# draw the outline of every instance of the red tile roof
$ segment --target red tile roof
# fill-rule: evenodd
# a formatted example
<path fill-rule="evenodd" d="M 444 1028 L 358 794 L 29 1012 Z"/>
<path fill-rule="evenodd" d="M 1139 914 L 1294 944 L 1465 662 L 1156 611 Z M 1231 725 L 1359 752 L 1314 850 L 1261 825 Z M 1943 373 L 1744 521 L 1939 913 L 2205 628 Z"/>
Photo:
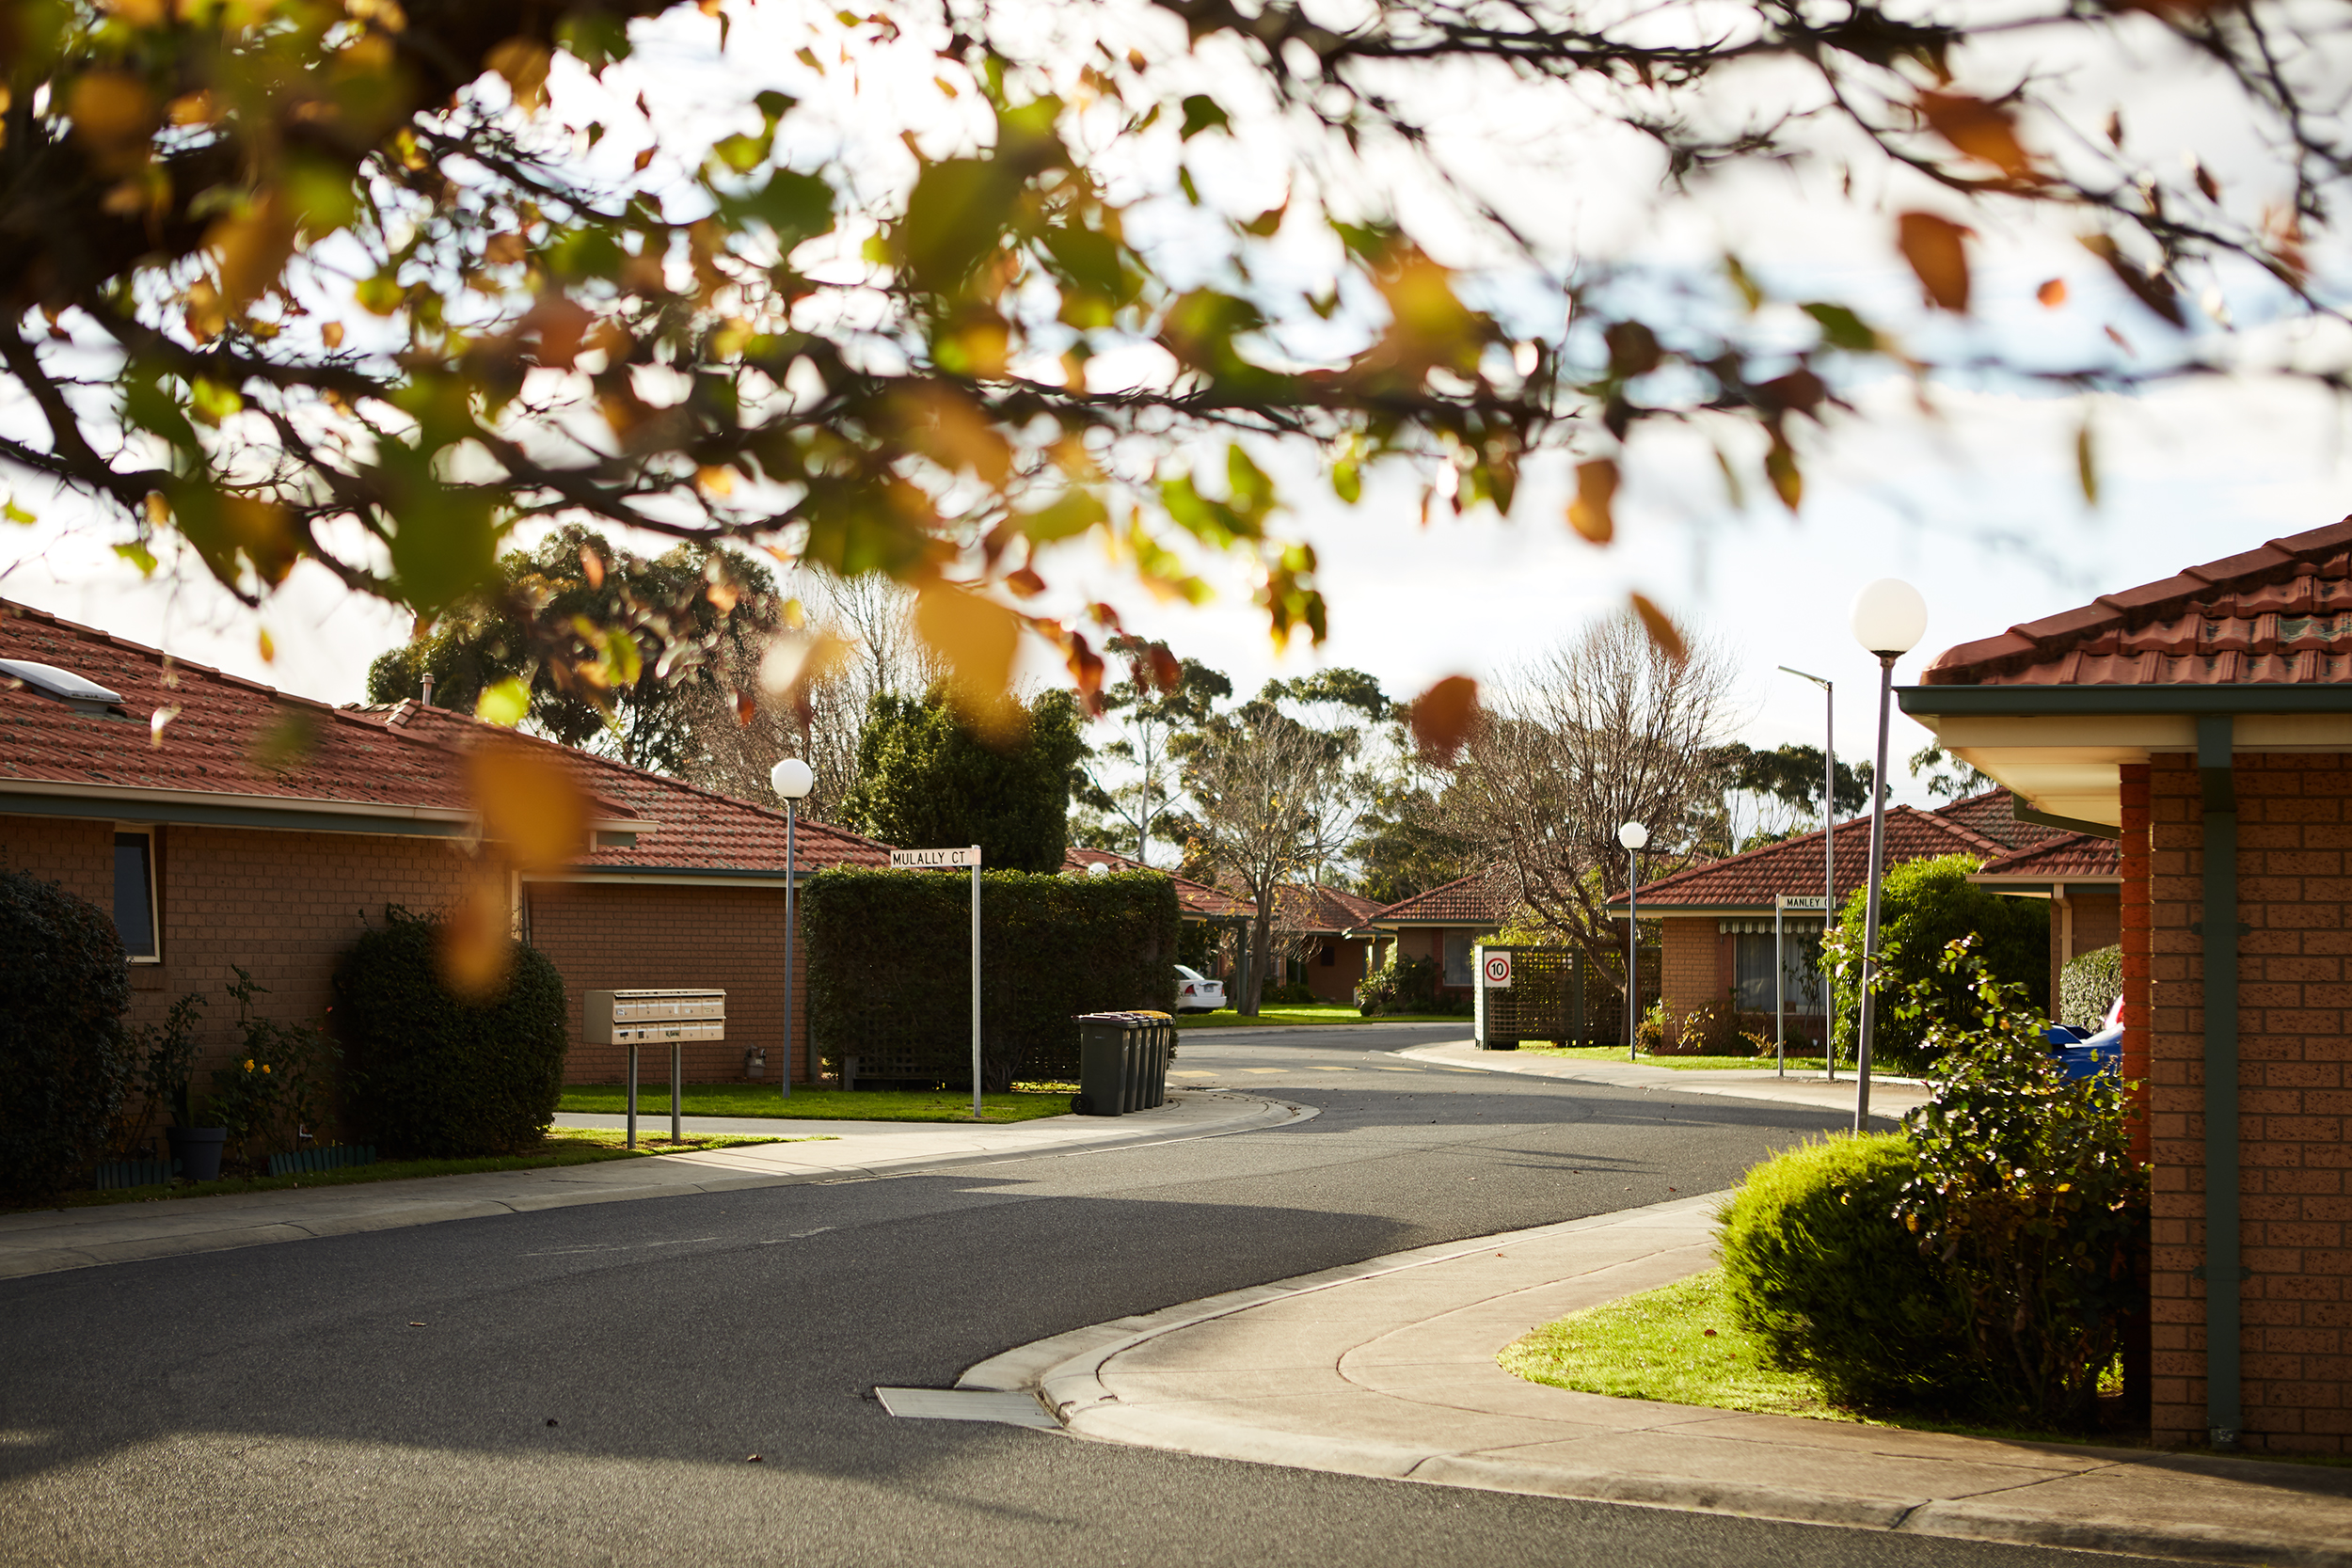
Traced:
<path fill-rule="evenodd" d="M 1776 895 L 1817 896 L 1823 891 L 1823 834 L 1818 831 L 1675 874 L 1640 887 L 1639 901 L 1643 910 L 1771 911 Z M 1885 812 L 1887 865 L 1957 854 L 1987 860 L 2005 854 L 2010 847 L 1967 825 L 1948 806 L 1933 813 L 1899 805 Z M 1869 817 L 1859 816 L 1836 825 L 1836 894 L 1841 902 L 1864 883 L 1867 862 Z M 1623 910 L 1627 901 L 1622 894 L 1611 901 L 1611 910 Z"/>
<path fill-rule="evenodd" d="M 1934 808 L 1932 814 L 1958 821 L 2001 845 L 2016 849 L 2071 835 L 2065 830 L 2020 820 L 2013 815 L 2016 801 L 2013 792 L 2004 785 Z"/>
<path fill-rule="evenodd" d="M 2050 841 L 2026 847 L 1988 863 L 1978 873 L 1979 879 L 2094 879 L 2121 880 L 2120 842 L 2084 833 L 2063 833 Z"/>
<path fill-rule="evenodd" d="M 1375 911 L 1369 919 L 1379 926 L 1403 925 L 1493 926 L 1504 922 L 1519 909 L 1518 881 L 1506 865 L 1501 864 L 1460 878 Z"/>
<path fill-rule="evenodd" d="M 462 831 L 474 820 L 466 780 L 466 752 L 489 727 L 463 715 L 405 703 L 389 707 L 342 709 L 287 693 L 21 606 L 0 602 L 0 657 L 59 667 L 120 695 L 119 716 L 85 714 L 23 685 L 0 680 L 0 812 L 11 795 L 44 794 L 143 801 L 156 808 L 223 806 L 329 813 L 436 824 L 440 831 Z M 635 847 L 600 846 L 581 863 L 581 870 L 777 873 L 784 865 L 782 814 L 536 739 L 563 758 L 593 800 L 603 827 L 637 831 Z M 803 821 L 798 842 L 802 867 L 887 863 L 887 847 L 826 825 Z M 278 768 L 262 766 L 273 737 L 306 736 Z"/>
<path fill-rule="evenodd" d="M 1164 872 L 1175 885 L 1182 918 L 1194 919 L 1238 917 L 1254 913 L 1254 905 L 1219 889 L 1174 874 Z M 1120 871 L 1156 870 L 1137 861 L 1109 851 L 1087 847 L 1069 847 L 1065 853 L 1064 869 L 1083 871 L 1093 864 L 1104 864 Z"/>
<path fill-rule="evenodd" d="M 1941 654 L 1920 675 L 1923 685 L 2193 685 L 2352 683 L 2352 517 L 2334 525 L 2269 542 L 2256 549 L 2186 569 L 2171 578 L 2100 597 L 2088 606 L 2013 626 L 2000 636 L 1957 645 Z"/>
<path fill-rule="evenodd" d="M 1279 922 L 1287 929 L 1307 932 L 1341 933 L 1364 928 L 1382 908 L 1375 901 L 1317 885 L 1282 885 L 1276 890 L 1276 910 Z"/>

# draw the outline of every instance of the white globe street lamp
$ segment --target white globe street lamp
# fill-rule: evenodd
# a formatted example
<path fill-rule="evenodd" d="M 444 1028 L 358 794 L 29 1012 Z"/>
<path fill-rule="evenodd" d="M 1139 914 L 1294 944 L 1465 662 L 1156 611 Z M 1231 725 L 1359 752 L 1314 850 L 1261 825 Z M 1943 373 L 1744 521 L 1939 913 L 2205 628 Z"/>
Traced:
<path fill-rule="evenodd" d="M 1626 821 L 1617 831 L 1617 840 L 1629 853 L 1629 919 L 1627 1019 L 1629 1062 L 1638 1059 L 1638 853 L 1648 843 L 1649 833 L 1645 826 L 1638 821 Z"/>
<path fill-rule="evenodd" d="M 795 934 L 795 882 L 797 872 L 796 837 L 796 810 L 798 802 L 807 797 L 813 789 L 814 772 L 803 760 L 786 757 L 774 765 L 770 773 L 771 787 L 785 803 L 787 815 L 787 861 L 785 880 L 786 914 L 784 990 L 785 1049 L 780 1075 L 783 1099 L 790 1099 L 795 1042 L 793 979 Z"/>
<path fill-rule="evenodd" d="M 1885 578 L 1867 585 L 1854 597 L 1850 624 L 1858 643 L 1880 659 L 1881 672 L 1871 821 L 1867 879 L 1865 946 L 1858 1029 L 1856 1132 L 1867 1131 L 1879 962 L 1878 947 L 1884 839 L 1884 807 L 1892 671 L 1897 658 L 1915 646 L 1927 627 L 1927 607 L 1918 591 L 1900 579 Z"/>

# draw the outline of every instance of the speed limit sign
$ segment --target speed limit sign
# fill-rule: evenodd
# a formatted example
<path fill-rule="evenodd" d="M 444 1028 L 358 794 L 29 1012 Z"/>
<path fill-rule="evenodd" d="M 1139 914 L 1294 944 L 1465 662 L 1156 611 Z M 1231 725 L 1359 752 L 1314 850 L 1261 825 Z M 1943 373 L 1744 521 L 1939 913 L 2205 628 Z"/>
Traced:
<path fill-rule="evenodd" d="M 1486 985 L 1491 989 L 1508 989 L 1512 982 L 1512 956 L 1509 952 L 1487 953 L 1483 959 L 1483 974 Z"/>

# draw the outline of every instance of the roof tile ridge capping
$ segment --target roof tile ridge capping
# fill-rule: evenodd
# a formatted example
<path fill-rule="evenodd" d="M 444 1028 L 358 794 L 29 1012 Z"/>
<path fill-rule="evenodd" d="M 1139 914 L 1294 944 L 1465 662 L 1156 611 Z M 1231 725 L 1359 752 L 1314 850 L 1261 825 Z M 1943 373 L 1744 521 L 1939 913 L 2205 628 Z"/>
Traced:
<path fill-rule="evenodd" d="M 217 668 L 174 656 L 162 648 L 135 641 L 97 627 L 78 623 L 22 602 L 0 598 L 0 625 L 10 619 L 24 619 L 38 622 L 75 635 L 81 640 L 103 643 L 160 663 L 173 671 L 258 685 L 226 673 Z"/>
<path fill-rule="evenodd" d="M 532 736 L 457 710 L 437 707 L 414 709 L 411 720 L 426 715 L 474 730 L 491 731 L 553 750 L 569 758 L 632 780 L 711 800 L 781 821 L 786 814 L 779 808 L 767 806 L 540 736 Z M 816 830 L 850 842 L 887 851 L 891 846 L 832 823 L 806 817 L 797 819 L 802 830 Z M 402 731 L 419 739 L 414 731 Z"/>
<path fill-rule="evenodd" d="M 1792 851 L 1810 844 L 1818 847 L 1824 831 L 1816 829 L 1804 833 L 1683 868 L 1642 884 L 1645 890 L 1666 888 L 1695 878 L 1716 875 L 1743 863 L 1781 852 Z M 1867 816 L 1855 816 L 1836 824 L 1840 832 L 1858 826 L 1867 828 Z M 1622 902 L 1624 893 L 1612 895 L 1611 903 Z M 1896 807 L 1896 811 L 1908 811 L 1909 807 Z"/>
<path fill-rule="evenodd" d="M 1921 671 L 1920 683 L 1926 686 L 1979 684 L 1985 675 L 2005 673 L 1994 667 L 2054 657 L 2091 632 L 2160 619 L 2214 592 L 2241 592 L 2325 564 L 2352 546 L 2352 516 L 2331 525 L 2266 541 L 2252 549 L 2185 568 L 2171 576 L 2101 595 L 2090 604 L 2016 625 L 1994 637 L 1956 644 L 1937 656 Z"/>

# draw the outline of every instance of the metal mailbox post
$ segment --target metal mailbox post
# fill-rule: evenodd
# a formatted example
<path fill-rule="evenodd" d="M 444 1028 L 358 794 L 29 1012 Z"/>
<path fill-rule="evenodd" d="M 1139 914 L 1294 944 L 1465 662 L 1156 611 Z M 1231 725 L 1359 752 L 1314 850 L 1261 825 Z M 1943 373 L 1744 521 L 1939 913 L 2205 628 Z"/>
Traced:
<path fill-rule="evenodd" d="M 671 1050 L 671 1140 L 682 1141 L 682 1044 L 687 1041 L 720 1041 L 725 1038 L 725 990 L 681 989 L 677 990 L 596 990 L 583 994 L 583 1040 L 593 1044 L 625 1044 L 628 1049 L 628 1148 L 637 1146 L 639 1050 L 643 1044 L 667 1042 Z"/>

